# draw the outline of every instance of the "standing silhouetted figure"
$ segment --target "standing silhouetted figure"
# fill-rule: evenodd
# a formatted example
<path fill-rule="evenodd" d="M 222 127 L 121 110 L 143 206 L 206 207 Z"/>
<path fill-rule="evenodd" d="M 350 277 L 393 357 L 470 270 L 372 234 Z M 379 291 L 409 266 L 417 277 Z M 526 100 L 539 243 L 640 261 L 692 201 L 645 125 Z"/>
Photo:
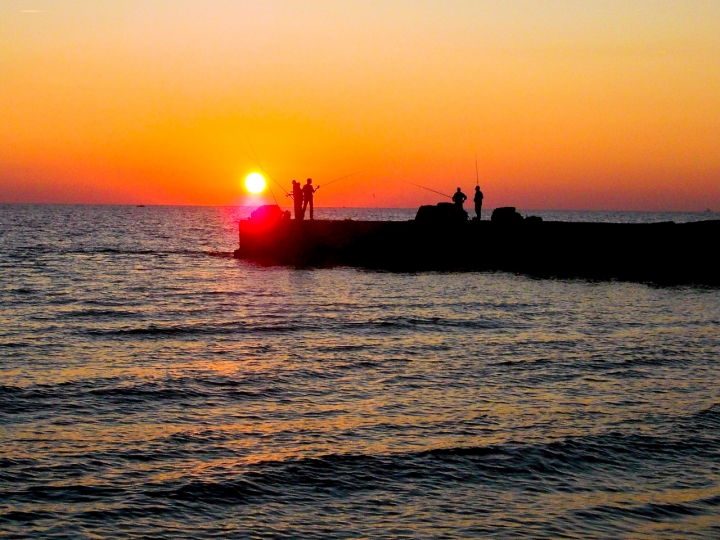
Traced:
<path fill-rule="evenodd" d="M 296 220 L 301 220 L 304 218 L 303 203 L 303 189 L 300 183 L 293 179 L 292 184 L 292 196 L 294 204 L 294 211 Z"/>
<path fill-rule="evenodd" d="M 453 203 L 461 209 L 462 209 L 463 205 L 463 203 L 467 200 L 467 196 L 462 192 L 460 187 L 458 187 L 456 192 L 453 196 L 452 199 Z"/>
<path fill-rule="evenodd" d="M 302 187 L 303 197 L 303 203 L 302 210 L 303 216 L 309 204 L 310 211 L 310 215 L 309 219 L 312 220 L 314 219 L 313 212 L 314 208 L 313 203 L 314 197 L 314 193 L 316 190 L 312 185 L 312 179 L 308 178 L 306 184 Z M 317 189 L 319 189 L 319 185 Z"/>
<path fill-rule="evenodd" d="M 481 214 L 482 204 L 484 196 L 478 185 L 475 189 L 474 200 L 475 211 L 478 221 L 481 219 Z"/>

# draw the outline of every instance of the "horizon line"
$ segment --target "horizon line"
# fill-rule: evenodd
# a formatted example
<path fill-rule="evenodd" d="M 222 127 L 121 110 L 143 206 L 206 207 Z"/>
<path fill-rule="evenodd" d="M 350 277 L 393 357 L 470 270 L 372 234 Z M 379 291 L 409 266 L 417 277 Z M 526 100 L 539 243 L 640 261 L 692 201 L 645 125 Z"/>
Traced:
<path fill-rule="evenodd" d="M 196 208 L 258 208 L 265 205 L 239 205 L 219 204 L 215 205 L 207 204 L 174 204 L 152 203 L 108 203 L 32 202 L 6 202 L 0 201 L 0 205 L 33 206 L 116 206 L 139 207 L 173 207 Z M 601 210 L 585 209 L 530 208 L 514 207 L 518 210 L 527 211 L 560 212 L 615 212 L 638 213 L 720 213 L 709 208 L 702 210 L 631 210 L 605 209 Z M 389 210 L 415 210 L 420 207 L 352 206 L 316 206 L 315 209 L 366 209 Z M 502 206 L 482 208 L 488 211 L 504 207 Z M 279 207 L 292 210 L 294 206 L 286 206 L 278 205 Z M 472 210 L 472 206 L 467 208 Z"/>

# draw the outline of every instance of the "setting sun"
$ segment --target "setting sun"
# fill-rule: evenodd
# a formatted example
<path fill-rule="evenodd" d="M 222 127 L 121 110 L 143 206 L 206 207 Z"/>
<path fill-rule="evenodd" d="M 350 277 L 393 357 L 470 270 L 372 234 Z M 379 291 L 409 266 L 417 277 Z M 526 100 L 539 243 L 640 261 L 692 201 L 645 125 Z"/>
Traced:
<path fill-rule="evenodd" d="M 255 194 L 260 193 L 264 190 L 266 186 L 266 182 L 264 178 L 261 174 L 255 172 L 248 175 L 245 180 L 245 186 L 248 191 Z"/>

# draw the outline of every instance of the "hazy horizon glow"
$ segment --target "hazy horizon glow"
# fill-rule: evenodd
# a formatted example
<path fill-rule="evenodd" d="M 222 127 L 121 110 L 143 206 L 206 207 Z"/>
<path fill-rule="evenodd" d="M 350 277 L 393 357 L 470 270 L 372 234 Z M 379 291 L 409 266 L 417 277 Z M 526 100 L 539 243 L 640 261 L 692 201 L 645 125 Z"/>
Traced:
<path fill-rule="evenodd" d="M 321 185 L 349 173 L 361 172 L 318 192 L 317 206 L 409 207 L 436 201 L 439 197 L 402 182 L 408 180 L 450 193 L 458 186 L 470 193 L 475 183 L 475 154 L 487 207 L 507 205 L 539 209 L 696 210 L 720 209 L 720 1 L 610 1 L 601 3 L 567 0 L 410 2 L 214 1 L 7 0 L 0 7 L 0 202 L 191 204 L 234 205 L 242 199 L 241 181 L 260 167 L 289 190 L 291 180 L 309 178 Z"/>

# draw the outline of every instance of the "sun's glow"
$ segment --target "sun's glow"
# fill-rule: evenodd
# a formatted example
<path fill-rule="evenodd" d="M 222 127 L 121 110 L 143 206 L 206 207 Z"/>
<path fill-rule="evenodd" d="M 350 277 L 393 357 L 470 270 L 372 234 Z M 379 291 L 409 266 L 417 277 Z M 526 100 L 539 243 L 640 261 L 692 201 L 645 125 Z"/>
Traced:
<path fill-rule="evenodd" d="M 248 191 L 255 194 L 262 192 L 266 186 L 266 182 L 264 178 L 261 174 L 255 172 L 248 175 L 245 180 L 245 186 Z"/>

